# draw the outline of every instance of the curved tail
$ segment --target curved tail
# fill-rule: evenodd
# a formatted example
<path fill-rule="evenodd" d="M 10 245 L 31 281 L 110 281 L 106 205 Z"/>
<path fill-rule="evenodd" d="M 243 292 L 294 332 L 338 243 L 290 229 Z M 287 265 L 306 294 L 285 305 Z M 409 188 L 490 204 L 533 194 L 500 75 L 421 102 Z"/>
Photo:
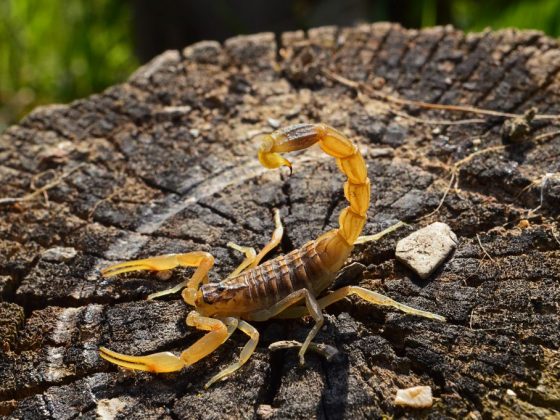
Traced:
<path fill-rule="evenodd" d="M 324 235 L 317 239 L 317 249 L 325 254 L 325 263 L 332 271 L 336 271 L 340 268 L 352 249 L 354 243 L 360 234 L 366 221 L 366 216 L 370 201 L 370 184 L 365 163 L 356 145 L 342 134 L 333 128 L 324 124 L 297 124 L 261 136 L 262 143 L 258 154 L 260 162 L 266 167 L 271 169 L 286 166 L 291 167 L 291 163 L 279 154 L 308 148 L 317 142 L 325 153 L 336 158 L 337 166 L 348 178 L 344 186 L 344 194 L 350 205 L 341 212 L 339 218 L 339 228 Z"/>

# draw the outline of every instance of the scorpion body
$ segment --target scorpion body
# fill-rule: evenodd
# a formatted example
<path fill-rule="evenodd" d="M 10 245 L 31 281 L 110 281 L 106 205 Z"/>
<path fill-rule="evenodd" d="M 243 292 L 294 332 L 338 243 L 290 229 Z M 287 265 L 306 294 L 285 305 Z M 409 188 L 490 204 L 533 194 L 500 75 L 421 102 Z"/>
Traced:
<path fill-rule="evenodd" d="M 233 315 L 249 320 L 258 320 L 255 312 L 263 310 L 282 300 L 297 290 L 306 289 L 317 295 L 329 285 L 336 272 L 331 272 L 325 267 L 316 250 L 314 242 L 309 242 L 304 247 L 295 250 L 286 255 L 282 255 L 238 275 L 218 283 L 209 283 L 201 286 L 200 293 L 195 302 L 196 307 L 206 315 L 216 316 Z"/>
<path fill-rule="evenodd" d="M 261 145 L 258 155 L 260 162 L 269 169 L 292 165 L 280 153 L 302 150 L 318 143 L 323 151 L 336 159 L 337 166 L 347 177 L 344 187 L 344 194 L 349 204 L 339 216 L 339 228 L 328 232 L 298 249 L 260 264 L 261 259 L 280 242 L 283 232 L 278 211 L 274 212 L 276 228 L 271 240 L 258 254 L 251 248 L 229 243 L 231 247 L 245 253 L 246 258 L 229 277 L 218 283 L 208 283 L 207 273 L 213 265 L 214 258 L 207 252 L 192 252 L 184 254 L 172 254 L 118 264 L 102 270 L 104 277 L 132 271 L 145 270 L 161 271 L 180 266 L 198 267 L 192 277 L 173 288 L 148 296 L 153 298 L 181 290 L 184 301 L 195 308 L 187 317 L 187 324 L 209 332 L 188 348 L 178 357 L 169 352 L 157 353 L 145 356 L 127 356 L 102 347 L 99 352 L 104 359 L 126 368 L 159 372 L 177 371 L 205 357 L 226 341 L 236 328 L 251 337 L 240 353 L 239 360 L 214 376 L 206 386 L 226 377 L 243 365 L 254 351 L 258 342 L 258 331 L 246 321 L 264 321 L 271 318 L 294 318 L 310 314 L 316 322 L 299 350 L 300 362 L 304 364 L 304 354 L 323 323 L 322 309 L 347 296 L 354 294 L 372 303 L 395 307 L 407 313 L 444 321 L 442 316 L 409 307 L 375 292 L 355 286 L 344 287 L 317 299 L 331 284 L 357 242 L 364 242 L 367 238 L 359 237 L 365 223 L 370 200 L 370 184 L 365 163 L 356 145 L 335 129 L 323 124 L 296 124 L 260 137 Z"/>

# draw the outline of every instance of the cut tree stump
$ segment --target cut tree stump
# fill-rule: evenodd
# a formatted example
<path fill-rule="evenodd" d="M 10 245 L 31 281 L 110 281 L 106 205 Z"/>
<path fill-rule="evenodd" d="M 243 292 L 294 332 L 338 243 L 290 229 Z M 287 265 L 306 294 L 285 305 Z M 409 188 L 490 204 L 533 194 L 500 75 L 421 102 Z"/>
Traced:
<path fill-rule="evenodd" d="M 328 27 L 282 34 L 280 46 L 271 33 L 233 38 L 224 43 L 202 42 L 180 51 L 167 51 L 134 73 L 127 82 L 71 104 L 41 107 L 2 134 L 0 145 L 0 329 L 0 414 L 14 418 L 225 418 L 370 418 L 389 417 L 552 418 L 560 415 L 560 225 L 560 119 L 536 117 L 517 135 L 502 134 L 504 123 L 511 129 L 514 120 L 503 116 L 438 110 L 386 100 L 383 96 L 522 114 L 534 106 L 540 114 L 560 114 L 560 44 L 538 32 L 509 30 L 468 35 L 447 26 L 415 31 L 381 22 L 347 29 Z M 242 258 L 225 244 L 229 241 L 261 248 L 273 230 L 272 210 L 279 207 L 287 232 L 276 254 L 287 252 L 335 226 L 344 203 L 342 177 L 332 160 L 314 149 L 295 157 L 293 176 L 259 167 L 253 135 L 277 126 L 309 121 L 329 123 L 357 141 L 364 153 L 372 182 L 372 204 L 364 234 L 372 234 L 401 219 L 411 225 L 376 243 L 357 246 L 349 262 L 359 263 L 337 282 L 372 288 L 407 304 L 444 315 L 449 322 L 438 323 L 350 299 L 333 306 L 316 341 L 336 347 L 341 352 L 329 362 L 310 352 L 305 367 L 299 367 L 296 350 L 268 351 L 268 345 L 278 340 L 302 339 L 312 326 L 308 319 L 259 323 L 261 340 L 253 358 L 231 378 L 204 391 L 204 382 L 237 357 L 247 337 L 237 333 L 210 357 L 176 374 L 155 375 L 122 371 L 98 358 L 99 345 L 132 354 L 182 350 L 202 334 L 184 325 L 188 308 L 177 295 L 155 301 L 145 301 L 148 294 L 168 287 L 190 272 L 177 270 L 167 282 L 148 272 L 103 279 L 98 269 L 117 261 L 165 253 L 205 250 L 217 257 L 212 280 L 223 278 Z M 458 236 L 458 249 L 428 280 L 421 280 L 393 258 L 397 240 L 437 220 L 448 224 Z M 394 406 L 397 388 L 429 385 L 436 400 L 431 408 L 418 410 Z M 7 200 L 35 192 L 28 200 Z"/>

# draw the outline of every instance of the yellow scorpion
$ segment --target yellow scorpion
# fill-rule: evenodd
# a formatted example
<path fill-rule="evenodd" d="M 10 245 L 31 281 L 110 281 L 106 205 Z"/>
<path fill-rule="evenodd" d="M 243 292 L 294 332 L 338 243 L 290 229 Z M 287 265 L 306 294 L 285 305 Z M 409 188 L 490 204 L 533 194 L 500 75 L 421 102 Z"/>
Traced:
<path fill-rule="evenodd" d="M 370 200 L 370 184 L 365 163 L 356 145 L 338 131 L 324 124 L 297 124 L 260 136 L 261 144 L 258 155 L 260 162 L 267 168 L 272 169 L 292 165 L 280 153 L 305 149 L 317 143 L 325 153 L 335 158 L 339 168 L 348 178 L 344 186 L 344 194 L 349 203 L 339 216 L 339 228 L 330 231 L 286 255 L 282 255 L 258 265 L 262 258 L 282 241 L 283 229 L 277 209 L 274 217 L 276 227 L 270 241 L 258 254 L 251 248 L 229 243 L 229 246 L 244 253 L 246 257 L 237 269 L 221 282 L 208 283 L 208 273 L 214 263 L 214 257 L 206 252 L 198 251 L 181 254 L 172 254 L 121 263 L 106 268 L 101 272 L 106 277 L 128 272 L 143 270 L 159 271 L 172 269 L 178 266 L 197 267 L 192 277 L 173 288 L 148 296 L 152 298 L 182 290 L 183 300 L 194 308 L 186 318 L 187 325 L 209 332 L 177 356 L 170 352 L 163 352 L 141 356 L 131 356 L 114 352 L 104 347 L 100 347 L 101 358 L 125 368 L 155 372 L 174 372 L 191 365 L 210 354 L 226 341 L 235 330 L 239 329 L 250 338 L 240 353 L 239 360 L 218 373 L 207 382 L 206 387 L 230 375 L 245 364 L 255 350 L 259 339 L 259 331 L 247 321 L 263 321 L 273 318 L 297 318 L 310 314 L 316 322 L 299 350 L 300 363 L 303 364 L 306 351 L 324 322 L 322 309 L 350 295 L 356 295 L 373 304 L 395 307 L 407 313 L 445 322 L 445 317 L 404 305 L 378 293 L 357 286 L 347 286 L 320 297 L 332 283 L 357 242 L 363 242 L 374 237 L 359 237 L 365 223 Z"/>

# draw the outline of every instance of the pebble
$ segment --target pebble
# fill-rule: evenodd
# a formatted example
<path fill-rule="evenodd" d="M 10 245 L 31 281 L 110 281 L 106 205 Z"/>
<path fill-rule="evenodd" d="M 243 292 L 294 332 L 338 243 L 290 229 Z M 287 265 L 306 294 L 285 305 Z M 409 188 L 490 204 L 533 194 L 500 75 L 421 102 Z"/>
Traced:
<path fill-rule="evenodd" d="M 183 105 L 185 106 L 167 106 L 163 107 L 163 112 L 166 113 L 171 113 L 181 115 L 188 114 L 192 109 L 193 108 L 187 105 Z"/>
<path fill-rule="evenodd" d="M 394 155 L 394 149 L 392 148 L 374 148 L 369 150 L 369 157 L 373 158 L 388 157 L 393 157 Z"/>
<path fill-rule="evenodd" d="M 279 128 L 281 124 L 280 120 L 272 118 L 268 118 L 268 123 L 271 127 L 275 129 Z"/>
<path fill-rule="evenodd" d="M 71 247 L 54 247 L 44 251 L 42 254 L 42 259 L 46 261 L 57 262 L 62 262 L 70 260 L 77 255 L 77 250 Z"/>
<path fill-rule="evenodd" d="M 516 393 L 512 390 L 511 389 L 507 389 L 506 392 L 507 395 L 511 397 L 516 397 Z"/>
<path fill-rule="evenodd" d="M 412 388 L 401 389 L 397 390 L 397 393 L 395 399 L 395 405 L 397 405 L 415 408 L 428 408 L 432 406 L 433 402 L 432 391 L 430 386 L 417 386 Z"/>
<path fill-rule="evenodd" d="M 257 409 L 256 415 L 257 414 L 257 419 L 265 420 L 269 419 L 273 417 L 275 412 L 274 408 L 270 405 L 266 404 L 261 404 Z"/>
<path fill-rule="evenodd" d="M 398 242 L 396 248 L 396 258 L 414 271 L 423 279 L 428 278 L 445 260 L 448 256 L 456 247 L 458 242 L 457 237 L 446 223 L 436 222 L 409 235 Z"/>

